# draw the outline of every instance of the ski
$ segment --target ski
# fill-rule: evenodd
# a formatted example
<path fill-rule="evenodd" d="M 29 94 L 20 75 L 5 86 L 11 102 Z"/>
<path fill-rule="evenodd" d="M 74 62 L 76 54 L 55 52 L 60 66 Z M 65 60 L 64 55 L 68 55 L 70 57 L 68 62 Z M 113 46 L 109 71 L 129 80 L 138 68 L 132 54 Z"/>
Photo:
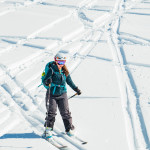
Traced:
<path fill-rule="evenodd" d="M 78 149 L 86 150 L 86 149 L 83 144 L 88 143 L 82 140 L 78 137 L 79 138 L 73 138 L 69 136 L 64 132 L 62 132 L 59 128 L 55 128 L 54 131 L 57 135 L 60 135 L 63 139 L 67 141 L 71 144 Z"/>
<path fill-rule="evenodd" d="M 89 143 L 88 142 L 83 140 L 77 136 L 76 135 L 72 137 L 74 137 L 74 138 L 80 142 L 81 142 L 82 145 Z"/>
<path fill-rule="evenodd" d="M 57 148 L 61 150 L 67 150 L 68 146 L 64 145 L 60 142 L 54 138 L 53 137 L 49 138 L 48 139 L 42 136 L 43 140 L 44 139 Z"/>
<path fill-rule="evenodd" d="M 76 140 L 81 144 L 83 145 L 88 143 L 88 142 L 83 140 L 77 136 L 76 135 L 70 136 L 65 133 L 63 134 L 65 134 L 69 137 L 74 140 Z"/>

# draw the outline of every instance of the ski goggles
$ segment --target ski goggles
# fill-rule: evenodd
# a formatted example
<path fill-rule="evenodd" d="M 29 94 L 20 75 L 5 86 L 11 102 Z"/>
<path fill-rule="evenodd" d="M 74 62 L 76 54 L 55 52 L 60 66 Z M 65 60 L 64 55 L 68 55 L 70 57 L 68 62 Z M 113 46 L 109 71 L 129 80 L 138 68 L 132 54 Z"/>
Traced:
<path fill-rule="evenodd" d="M 60 65 L 64 65 L 66 61 L 62 60 L 57 60 L 57 64 Z"/>

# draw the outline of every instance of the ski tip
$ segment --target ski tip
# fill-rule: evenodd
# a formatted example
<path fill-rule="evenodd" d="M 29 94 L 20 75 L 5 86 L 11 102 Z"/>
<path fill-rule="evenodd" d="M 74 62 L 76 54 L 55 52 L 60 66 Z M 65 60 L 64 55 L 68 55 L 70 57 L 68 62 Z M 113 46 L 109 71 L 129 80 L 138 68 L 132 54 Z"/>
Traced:
<path fill-rule="evenodd" d="M 62 146 L 58 149 L 63 150 L 65 150 L 69 147 L 67 146 Z"/>
<path fill-rule="evenodd" d="M 83 145 L 88 143 L 89 142 L 84 142 L 82 143 Z"/>

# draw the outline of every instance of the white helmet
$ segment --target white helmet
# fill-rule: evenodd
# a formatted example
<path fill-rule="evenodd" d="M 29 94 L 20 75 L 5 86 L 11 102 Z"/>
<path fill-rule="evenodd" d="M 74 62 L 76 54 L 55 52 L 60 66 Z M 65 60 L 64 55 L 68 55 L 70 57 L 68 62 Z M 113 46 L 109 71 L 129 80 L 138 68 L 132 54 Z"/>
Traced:
<path fill-rule="evenodd" d="M 55 58 L 54 56 L 55 61 L 60 60 L 65 60 L 66 62 L 66 55 L 65 57 L 64 53 L 62 53 L 58 52 L 55 56 Z"/>

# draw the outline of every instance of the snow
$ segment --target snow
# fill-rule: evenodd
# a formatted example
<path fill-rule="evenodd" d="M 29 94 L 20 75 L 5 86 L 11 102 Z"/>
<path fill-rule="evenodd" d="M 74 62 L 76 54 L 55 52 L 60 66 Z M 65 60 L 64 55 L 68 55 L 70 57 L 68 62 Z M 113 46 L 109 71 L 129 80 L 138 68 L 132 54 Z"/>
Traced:
<path fill-rule="evenodd" d="M 142 15 L 138 14 L 140 15 L 134 14 L 127 14 L 123 16 L 125 17 L 124 18 L 121 24 L 120 28 L 120 32 L 123 32 L 128 33 L 132 35 L 136 35 L 136 37 L 137 37 L 141 38 L 140 37 L 144 39 L 149 39 L 149 15 Z M 144 28 L 141 27 L 144 26 Z"/>
<path fill-rule="evenodd" d="M 0 3 L 0 109 L 0 150 L 24 149 L 39 150 L 43 149 L 47 150 L 52 149 L 58 149 L 40 137 L 44 130 L 45 115 L 46 111 L 45 104 L 45 96 L 46 90 L 43 86 L 39 86 L 41 83 L 41 75 L 47 63 L 53 60 L 54 55 L 60 50 L 67 55 L 67 65 L 74 83 L 81 89 L 82 94 L 69 100 L 70 109 L 78 136 L 89 143 L 86 145 L 82 145 L 74 140 L 70 139 L 61 133 L 65 131 L 60 114 L 57 115 L 54 130 L 54 137 L 66 145 L 72 150 L 96 150 L 100 149 L 107 150 L 150 150 L 150 123 L 149 119 L 150 115 L 150 87 L 150 62 L 149 58 L 150 54 L 150 5 L 149 1 L 142 1 L 136 0 L 132 1 L 114 0 L 75 0 L 73 1 L 61 0 L 3 0 Z M 73 90 L 67 85 L 68 97 L 74 94 Z"/>

